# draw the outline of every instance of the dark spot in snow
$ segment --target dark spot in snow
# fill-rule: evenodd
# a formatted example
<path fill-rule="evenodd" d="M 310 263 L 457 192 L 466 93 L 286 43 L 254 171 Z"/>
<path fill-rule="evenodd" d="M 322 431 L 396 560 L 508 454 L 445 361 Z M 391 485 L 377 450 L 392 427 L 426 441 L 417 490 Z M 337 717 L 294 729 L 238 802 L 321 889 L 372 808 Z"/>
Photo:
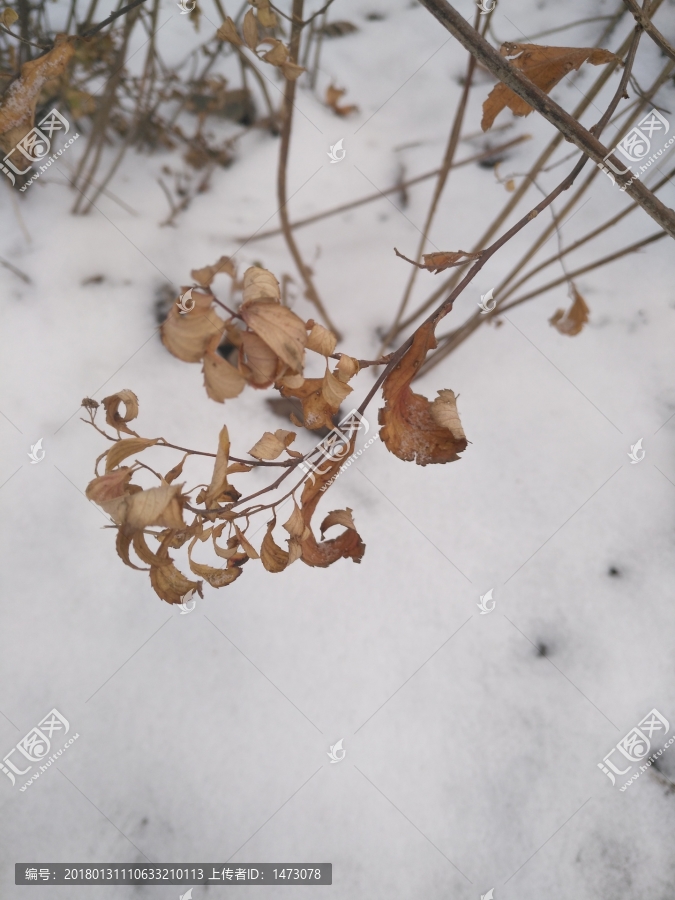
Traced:
<path fill-rule="evenodd" d="M 365 19 L 369 21 L 381 21 L 385 19 L 385 15 L 379 12 L 372 12 L 365 15 Z"/>
<path fill-rule="evenodd" d="M 540 657 L 547 657 L 550 651 L 550 647 L 542 641 L 538 641 L 536 646 L 537 656 Z"/>
<path fill-rule="evenodd" d="M 101 274 L 97 274 L 86 278 L 81 282 L 82 286 L 85 286 L 93 284 L 100 284 L 105 280 L 105 276 Z"/>
<path fill-rule="evenodd" d="M 154 314 L 157 324 L 160 325 L 164 322 L 171 308 L 175 302 L 178 296 L 175 288 L 170 283 L 164 283 L 155 290 Z"/>
<path fill-rule="evenodd" d="M 617 567 L 611 566 L 608 570 L 608 575 L 612 577 L 620 577 L 622 573 L 621 572 Z"/>
<path fill-rule="evenodd" d="M 497 155 L 495 156 L 486 158 L 477 162 L 478 166 L 485 169 L 492 169 L 499 163 L 503 161 L 505 157 Z"/>

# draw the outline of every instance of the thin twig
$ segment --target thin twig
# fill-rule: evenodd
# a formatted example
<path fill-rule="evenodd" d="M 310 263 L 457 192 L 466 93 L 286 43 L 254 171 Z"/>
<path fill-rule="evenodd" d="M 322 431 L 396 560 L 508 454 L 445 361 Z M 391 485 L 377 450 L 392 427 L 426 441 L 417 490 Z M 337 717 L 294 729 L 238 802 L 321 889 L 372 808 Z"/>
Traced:
<path fill-rule="evenodd" d="M 639 26 L 647 33 L 662 51 L 672 59 L 675 60 L 675 49 L 652 23 L 648 14 L 645 14 L 634 0 L 623 0 L 623 1 L 634 17 Z"/>

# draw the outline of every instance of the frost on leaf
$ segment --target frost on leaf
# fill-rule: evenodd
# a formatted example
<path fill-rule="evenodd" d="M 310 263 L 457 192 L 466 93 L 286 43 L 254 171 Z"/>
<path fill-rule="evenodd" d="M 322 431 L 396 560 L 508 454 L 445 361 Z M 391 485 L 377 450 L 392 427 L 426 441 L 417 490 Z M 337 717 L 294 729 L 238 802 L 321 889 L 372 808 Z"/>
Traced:
<path fill-rule="evenodd" d="M 161 328 L 162 342 L 173 355 L 186 362 L 200 362 L 204 356 L 214 337 L 221 337 L 225 329 L 225 322 L 219 318 L 211 307 L 212 295 L 193 290 L 191 297 L 195 305 L 188 313 L 181 314 L 174 303 Z"/>
<path fill-rule="evenodd" d="M 33 127 L 36 106 L 43 88 L 46 83 L 63 75 L 75 51 L 76 44 L 79 38 L 62 34 L 57 34 L 54 46 L 51 50 L 35 59 L 24 63 L 19 77 L 11 83 L 0 99 L 0 146 L 8 153 Z"/>
<path fill-rule="evenodd" d="M 573 284 L 571 287 L 573 298 L 572 306 L 567 310 L 558 309 L 549 320 L 550 324 L 554 326 L 560 333 L 570 336 L 574 336 L 578 334 L 582 331 L 583 327 L 588 321 L 590 311 L 584 299 Z"/>
<path fill-rule="evenodd" d="M 390 452 L 405 461 L 413 461 L 422 466 L 432 463 L 445 463 L 459 459 L 458 453 L 466 449 L 467 442 L 458 419 L 451 430 L 452 409 L 449 396 L 452 392 L 441 391 L 439 397 L 432 405 L 427 398 L 412 391 L 410 384 L 430 349 L 435 348 L 434 323 L 430 321 L 415 333 L 412 345 L 387 377 L 383 385 L 384 408 L 379 410 L 380 437 Z"/>
<path fill-rule="evenodd" d="M 620 60 L 616 55 L 607 50 L 596 48 L 577 48 L 544 46 L 506 42 L 500 48 L 501 55 L 507 58 L 513 67 L 519 70 L 534 84 L 547 94 L 572 70 L 578 70 L 584 62 L 597 65 Z M 532 107 L 504 84 L 500 83 L 494 87 L 483 104 L 482 130 L 487 131 L 492 125 L 497 115 L 507 106 L 516 116 L 526 116 L 532 112 Z"/>

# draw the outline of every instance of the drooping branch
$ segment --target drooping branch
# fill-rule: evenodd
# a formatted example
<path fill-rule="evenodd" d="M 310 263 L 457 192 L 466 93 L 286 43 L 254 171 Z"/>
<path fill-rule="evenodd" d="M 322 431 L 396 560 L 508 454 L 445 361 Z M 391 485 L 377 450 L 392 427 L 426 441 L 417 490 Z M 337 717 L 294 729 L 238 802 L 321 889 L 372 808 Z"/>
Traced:
<path fill-rule="evenodd" d="M 445 28 L 497 78 L 556 127 L 566 140 L 574 144 L 597 165 L 603 165 L 610 151 L 590 132 L 502 56 L 467 22 L 447 0 L 420 0 L 423 4 Z M 628 169 L 624 174 L 617 174 L 617 181 L 625 190 L 671 237 L 675 237 L 675 212 L 660 201 L 638 179 L 634 179 Z"/>

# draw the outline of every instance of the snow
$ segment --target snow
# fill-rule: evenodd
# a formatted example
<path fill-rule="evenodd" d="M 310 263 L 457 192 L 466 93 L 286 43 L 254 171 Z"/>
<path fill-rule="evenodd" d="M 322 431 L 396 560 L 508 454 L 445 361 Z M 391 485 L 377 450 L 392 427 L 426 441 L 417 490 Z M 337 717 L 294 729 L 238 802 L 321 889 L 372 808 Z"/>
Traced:
<path fill-rule="evenodd" d="M 508 313 L 501 328 L 484 326 L 415 387 L 431 399 L 441 387 L 454 389 L 469 445 L 460 462 L 423 468 L 397 460 L 377 441 L 336 481 L 318 512 L 350 506 L 368 551 L 359 567 L 344 559 L 325 571 L 298 564 L 277 576 L 250 562 L 239 581 L 218 591 L 208 587 L 189 616 L 157 600 L 146 575 L 122 566 L 104 515 L 82 495 L 106 442 L 79 419 L 78 402 L 129 387 L 140 397 L 139 433 L 213 451 L 224 422 L 241 457 L 265 431 L 285 426 L 264 404 L 272 393 L 249 390 L 223 407 L 207 399 L 199 370 L 168 355 L 157 335 L 153 301 L 158 287 L 189 283 L 189 270 L 235 252 L 240 271 L 255 261 L 295 278 L 298 314 L 314 317 L 281 237 L 243 244 L 234 238 L 277 225 L 275 182 L 277 139 L 255 129 L 239 142 L 236 161 L 170 227 L 158 227 L 168 211 L 156 179 L 171 156 L 128 154 L 110 187 L 137 215 L 103 196 L 90 216 L 69 215 L 74 195 L 67 185 L 82 142 L 13 204 L 5 184 L 0 256 L 31 276 L 30 286 L 0 267 L 5 325 L 2 485 L 4 573 L 0 662 L 0 736 L 3 755 L 55 706 L 80 736 L 61 761 L 24 792 L 0 781 L 1 897 L 24 896 L 12 877 L 14 862 L 333 862 L 333 888 L 305 887 L 302 898 L 477 898 L 493 887 L 495 899 L 672 897 L 673 791 L 649 773 L 621 794 L 596 765 L 653 707 L 675 725 L 672 673 L 674 438 L 672 247 L 668 238 L 576 279 L 592 315 L 582 334 L 569 339 L 547 324 L 555 309 L 570 305 L 564 285 Z M 404 0 L 368 4 L 339 0 L 330 16 L 356 22 L 359 32 L 323 43 L 319 89 L 336 82 L 361 112 L 339 120 L 304 86 L 299 87 L 289 175 L 291 220 L 390 186 L 403 160 L 409 177 L 439 165 L 459 93 L 466 54 L 422 7 Z M 351 355 L 372 359 L 410 273 L 392 248 L 413 256 L 432 191 L 431 180 L 410 189 L 410 206 L 398 211 L 396 195 L 297 231 L 297 239 Z M 469 249 L 509 197 L 492 170 L 473 165 L 452 172 L 431 232 L 430 249 Z M 494 13 L 494 32 L 505 41 L 615 9 L 608 3 L 517 1 Z M 487 264 L 438 333 L 463 320 L 521 257 L 548 212 Z M 630 202 L 600 172 L 561 238 L 569 243 Z M 525 173 L 554 131 L 535 114 L 493 137 L 494 144 L 526 132 L 533 139 L 510 150 L 499 174 Z M 658 231 L 640 209 L 574 256 L 574 268 Z M 166 58 L 179 60 L 204 37 L 167 1 L 160 14 Z M 555 88 L 553 97 L 571 110 L 597 74 L 590 67 Z M 604 23 L 595 21 L 541 40 L 573 46 L 593 45 Z M 641 86 L 651 84 L 665 61 L 643 36 L 636 74 Z M 106 898 L 179 896 L 179 887 L 107 887 Z M 481 77 L 469 103 L 465 131 L 476 132 L 489 81 Z M 421 302 L 444 276 L 419 273 L 410 308 Z M 617 84 L 615 76 L 581 121 L 596 122 Z M 145 455 L 165 471 L 180 455 L 154 448 Z M 540 179 L 550 190 L 572 166 L 566 162 Z M 497 608 L 481 616 L 476 603 L 492 587 Z M 46 459 L 33 466 L 26 453 L 41 436 Z M 326 753 L 342 737 L 347 757 L 333 766 Z M 347 158 L 331 165 L 328 148 L 342 137 Z M 640 437 L 647 455 L 635 466 L 626 455 Z M 675 750 L 663 757 L 661 772 L 675 780 Z M 71 898 L 72 888 L 50 886 L 39 896 Z M 373 382 L 366 371 L 353 396 L 358 404 Z M 660 108 L 673 112 L 671 84 L 659 94 Z M 484 147 L 478 139 L 461 145 L 458 159 Z M 199 887 L 193 897 L 218 897 L 223 887 Z M 614 49 L 631 29 L 627 19 L 610 41 Z M 539 200 L 531 191 L 510 222 Z M 269 886 L 265 898 L 297 894 Z M 465 0 L 456 6 L 469 18 L 475 8 Z M 665 3 L 656 24 L 668 33 Z M 561 274 L 553 265 L 537 284 Z M 672 185 L 659 196 L 673 206 Z"/>

